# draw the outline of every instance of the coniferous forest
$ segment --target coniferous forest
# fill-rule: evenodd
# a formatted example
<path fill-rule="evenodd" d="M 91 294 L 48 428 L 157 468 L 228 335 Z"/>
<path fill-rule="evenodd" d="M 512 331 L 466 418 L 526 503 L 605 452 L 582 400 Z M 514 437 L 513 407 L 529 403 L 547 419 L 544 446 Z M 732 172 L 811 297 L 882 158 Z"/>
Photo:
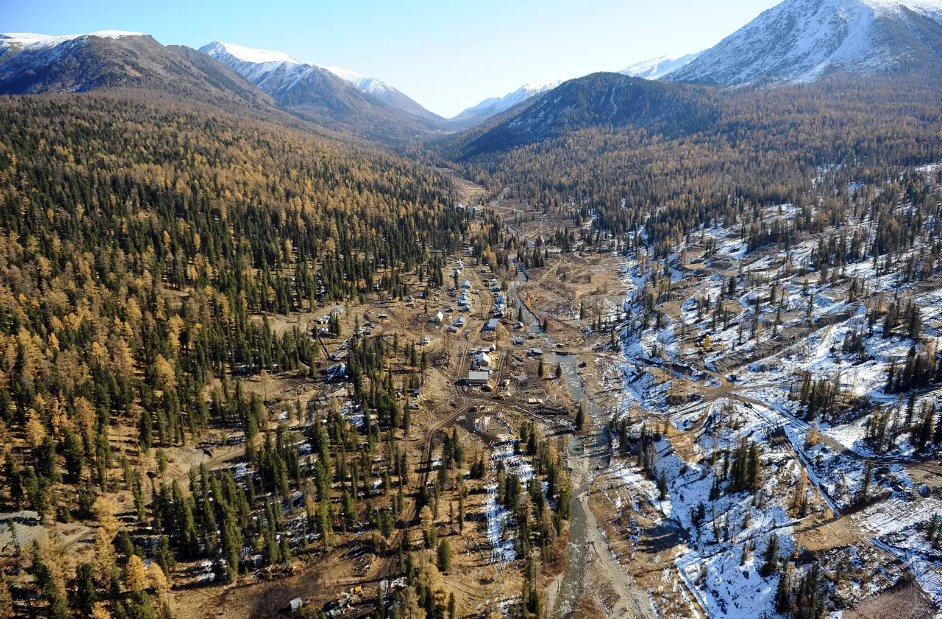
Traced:
<path fill-rule="evenodd" d="M 0 45 L 0 166 L 0 618 L 166 619 L 201 612 L 222 616 L 414 619 L 753 615 L 819 618 L 874 597 L 913 594 L 928 605 L 942 603 L 942 590 L 926 585 L 940 549 L 942 415 L 939 289 L 942 284 L 942 81 L 937 72 L 834 73 L 812 82 L 761 80 L 731 87 L 596 73 L 568 81 L 477 121 L 446 121 L 405 98 L 381 99 L 316 65 L 301 65 L 303 91 L 253 78 L 218 40 L 198 51 L 131 34 L 92 38 L 43 67 L 14 64 Z M 899 529 L 873 517 L 873 509 L 899 510 Z"/>

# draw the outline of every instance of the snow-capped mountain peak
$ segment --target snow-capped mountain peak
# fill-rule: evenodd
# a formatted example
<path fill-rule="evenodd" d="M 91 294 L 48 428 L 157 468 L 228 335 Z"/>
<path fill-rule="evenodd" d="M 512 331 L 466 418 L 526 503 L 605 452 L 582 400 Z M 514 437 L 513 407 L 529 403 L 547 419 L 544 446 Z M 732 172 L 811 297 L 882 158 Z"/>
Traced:
<path fill-rule="evenodd" d="M 11 44 L 32 45 L 53 46 L 65 41 L 71 40 L 83 37 L 92 36 L 116 39 L 131 36 L 145 36 L 144 33 L 122 31 L 116 30 L 105 30 L 89 33 L 66 35 L 49 35 L 33 33 L 0 33 L 0 41 Z"/>
<path fill-rule="evenodd" d="M 390 106 L 420 117 L 434 119 L 439 118 L 391 86 L 377 79 L 364 76 L 349 70 L 337 67 L 328 67 L 302 62 L 283 52 L 255 49 L 216 40 L 201 48 L 200 51 L 222 62 L 262 89 L 271 94 L 288 92 L 300 84 L 309 84 L 312 75 L 322 73 L 334 76 Z"/>
<path fill-rule="evenodd" d="M 226 53 L 243 62 L 259 64 L 272 63 L 305 64 L 282 52 L 265 50 L 250 48 L 216 40 L 200 50 L 210 55 Z"/>
<path fill-rule="evenodd" d="M 452 119 L 461 122 L 479 121 L 507 110 L 516 105 L 532 97 L 553 89 L 561 84 L 562 80 L 538 81 L 531 82 L 501 97 L 492 97 L 484 100 L 476 105 L 466 109 Z"/>
<path fill-rule="evenodd" d="M 202 47 L 199 51 L 212 57 L 226 65 L 269 94 L 286 91 L 308 78 L 310 74 L 319 72 L 320 68 L 313 65 L 305 64 L 282 52 L 250 48 L 216 40 Z"/>
<path fill-rule="evenodd" d="M 668 80 L 736 85 L 762 80 L 794 82 L 810 81 L 835 70 L 859 74 L 910 69 L 930 69 L 942 66 L 942 29 L 942 0 L 785 0 L 699 56 L 696 60 L 666 75 Z"/>
<path fill-rule="evenodd" d="M 685 66 L 697 58 L 700 53 L 695 53 L 682 56 L 662 56 L 654 58 L 634 64 L 618 72 L 624 75 L 653 80 L 659 79 L 664 76 Z"/>
<path fill-rule="evenodd" d="M 394 91 L 395 89 L 384 82 L 374 78 L 365 76 L 349 70 L 338 67 L 321 67 L 335 75 L 341 79 L 356 86 L 361 90 L 379 96 L 385 92 Z"/>
<path fill-rule="evenodd" d="M 338 67 L 325 67 L 324 69 L 361 90 L 379 99 L 388 105 L 420 117 L 431 119 L 438 119 L 437 115 L 430 112 L 397 89 L 382 80 L 362 75 L 353 71 Z"/>
<path fill-rule="evenodd" d="M 870 7 L 879 12 L 891 11 L 892 12 L 897 12 L 903 8 L 905 8 L 922 13 L 937 13 L 942 12 L 942 4 L 936 0 L 860 0 L 861 3 Z"/>
<path fill-rule="evenodd" d="M 64 35 L 49 35 L 34 33 L 0 33 L 0 82 L 6 83 L 9 89 L 11 83 L 15 83 L 10 92 L 32 92 L 36 89 L 42 90 L 53 67 L 59 69 L 58 75 L 69 72 L 67 68 L 59 66 L 62 59 L 79 50 L 84 49 L 89 41 L 97 39 L 109 39 L 114 40 L 138 37 L 150 37 L 143 33 L 109 30 L 88 33 Z M 78 73 L 69 77 L 68 84 L 58 82 L 57 87 L 77 89 L 89 87 L 91 83 L 86 79 L 87 75 Z"/>
<path fill-rule="evenodd" d="M 66 35 L 48 35 L 33 33 L 0 33 L 0 52 L 30 50 L 39 50 L 47 48 L 51 48 L 66 42 L 89 37 L 95 37 L 117 39 L 133 36 L 147 36 L 143 33 L 112 30 L 105 30 L 89 33 Z"/>
<path fill-rule="evenodd" d="M 514 93 L 510 93 L 508 96 L 515 94 L 521 90 L 523 90 L 527 98 L 528 98 L 554 88 L 561 84 L 561 80 L 555 80 L 551 81 L 538 81 L 530 82 Z"/>

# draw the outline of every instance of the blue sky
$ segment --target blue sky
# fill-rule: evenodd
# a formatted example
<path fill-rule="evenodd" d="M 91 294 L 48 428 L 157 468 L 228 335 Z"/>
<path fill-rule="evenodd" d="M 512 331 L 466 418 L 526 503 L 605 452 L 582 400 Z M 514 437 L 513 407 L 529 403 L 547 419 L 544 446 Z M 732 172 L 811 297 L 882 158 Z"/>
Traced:
<path fill-rule="evenodd" d="M 505 94 L 528 82 L 567 79 L 602 70 L 616 70 L 659 55 L 681 55 L 710 47 L 780 0 L 618 0 L 466 0 L 458 3 L 452 0 L 335 0 L 206 1 L 194 0 L 0 0 L 0 32 L 34 32 L 60 35 L 111 29 L 146 32 L 162 43 L 199 47 L 215 39 L 251 47 L 284 51 L 301 60 L 327 66 L 338 66 L 388 82 L 437 114 L 451 116 L 485 98 Z"/>

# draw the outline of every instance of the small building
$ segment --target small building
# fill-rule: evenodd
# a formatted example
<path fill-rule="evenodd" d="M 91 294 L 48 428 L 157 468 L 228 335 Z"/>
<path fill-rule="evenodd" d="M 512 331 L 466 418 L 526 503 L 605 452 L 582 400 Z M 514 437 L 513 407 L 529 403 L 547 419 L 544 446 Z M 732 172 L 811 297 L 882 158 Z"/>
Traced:
<path fill-rule="evenodd" d="M 419 341 L 419 345 L 422 346 L 426 346 L 431 343 L 431 338 L 427 336 L 426 336 L 420 339 Z"/>
<path fill-rule="evenodd" d="M 470 290 L 472 286 L 470 281 L 468 280 L 462 280 L 460 283 L 459 287 L 463 289 Z"/>
<path fill-rule="evenodd" d="M 506 312 L 506 297 L 502 294 L 497 294 L 495 300 L 493 315 L 497 317 L 504 317 Z"/>
<path fill-rule="evenodd" d="M 543 353 L 542 349 L 538 348 L 534 348 L 529 351 L 528 355 L 532 357 L 540 357 L 544 354 Z"/>
<path fill-rule="evenodd" d="M 489 370 L 492 363 L 491 357 L 486 353 L 482 352 L 475 356 L 473 360 L 473 364 L 482 370 Z"/>
<path fill-rule="evenodd" d="M 468 373 L 467 382 L 468 385 L 487 385 L 489 381 L 490 371 L 471 371 Z"/>
<path fill-rule="evenodd" d="M 492 318 L 486 322 L 483 330 L 487 332 L 491 332 L 496 331 L 498 326 L 499 322 L 497 318 Z"/>
<path fill-rule="evenodd" d="M 294 598 L 289 602 L 289 606 L 291 611 L 296 611 L 303 607 L 303 600 L 300 598 Z"/>

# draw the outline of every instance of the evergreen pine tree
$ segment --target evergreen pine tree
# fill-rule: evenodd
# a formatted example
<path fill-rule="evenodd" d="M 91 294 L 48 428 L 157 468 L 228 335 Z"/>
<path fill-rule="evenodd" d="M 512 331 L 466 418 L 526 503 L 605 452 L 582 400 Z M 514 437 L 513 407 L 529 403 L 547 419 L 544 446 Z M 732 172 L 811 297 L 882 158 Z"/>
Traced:
<path fill-rule="evenodd" d="M 778 552 L 779 548 L 779 542 L 777 534 L 773 533 L 769 538 L 764 555 L 763 563 L 759 570 L 761 575 L 766 578 L 778 570 L 779 562 Z"/>

